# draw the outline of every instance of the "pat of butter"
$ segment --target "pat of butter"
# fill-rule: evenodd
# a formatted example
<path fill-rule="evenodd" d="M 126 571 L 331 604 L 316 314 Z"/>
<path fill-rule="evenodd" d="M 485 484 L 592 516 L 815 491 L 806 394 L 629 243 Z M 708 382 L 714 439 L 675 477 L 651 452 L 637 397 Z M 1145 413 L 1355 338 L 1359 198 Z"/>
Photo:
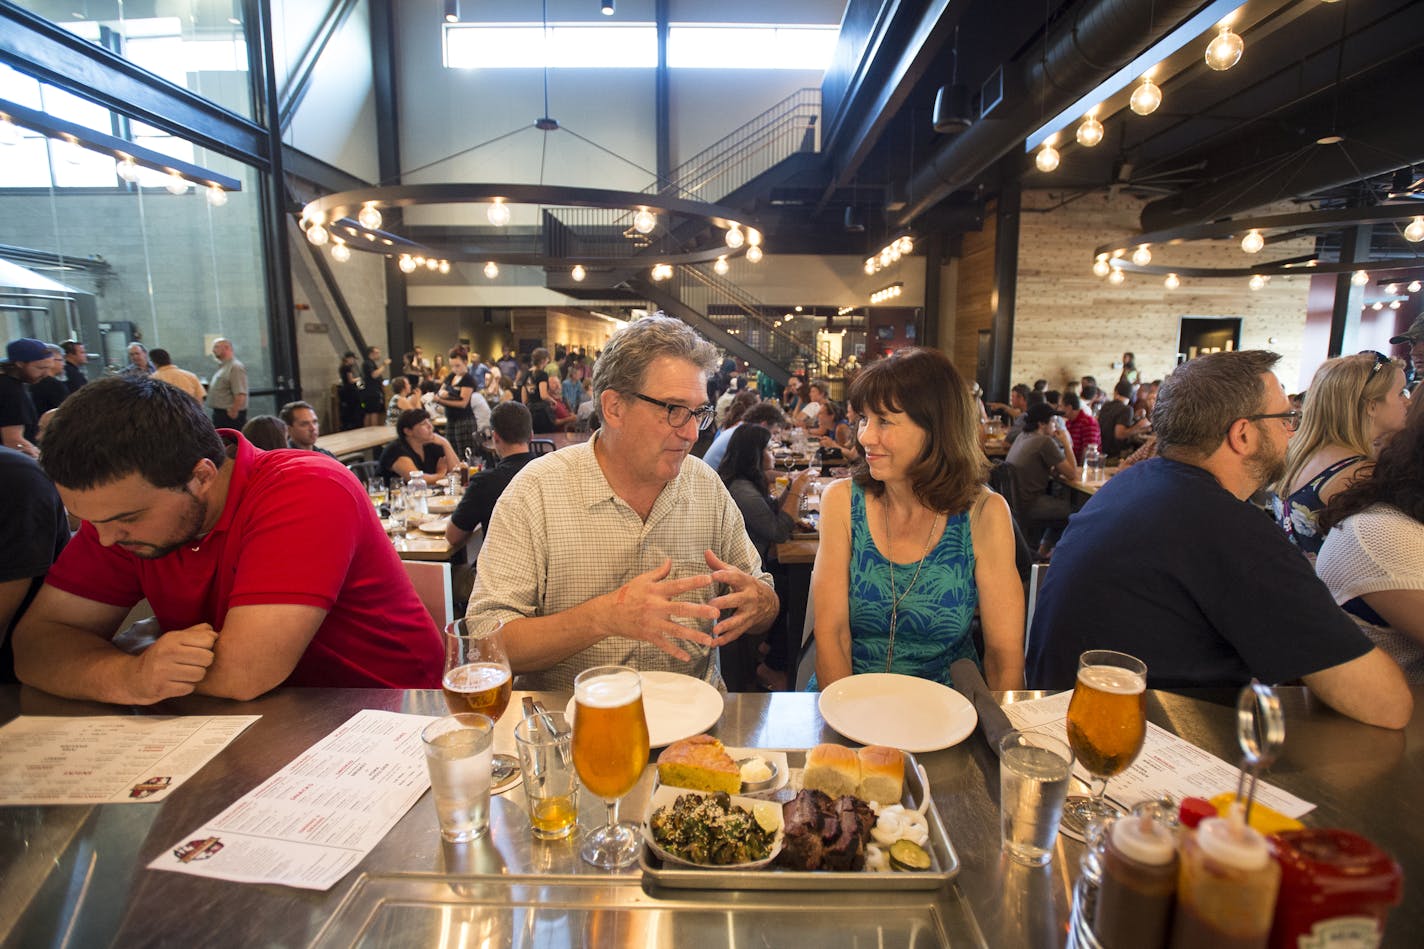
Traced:
<path fill-rule="evenodd" d="M 740 767 L 740 780 L 746 784 L 756 784 L 771 779 L 774 773 L 765 760 L 757 755 L 745 760 Z"/>

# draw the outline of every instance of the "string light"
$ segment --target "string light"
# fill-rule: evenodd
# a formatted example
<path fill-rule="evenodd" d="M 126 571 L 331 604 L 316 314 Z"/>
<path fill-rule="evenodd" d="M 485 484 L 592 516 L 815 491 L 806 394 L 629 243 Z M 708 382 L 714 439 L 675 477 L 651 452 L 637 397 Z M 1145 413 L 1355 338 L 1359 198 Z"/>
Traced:
<path fill-rule="evenodd" d="M 1104 137 L 1104 127 L 1094 114 L 1088 114 L 1077 128 L 1075 138 L 1079 145 L 1091 148 L 1100 143 Z"/>
<path fill-rule="evenodd" d="M 1243 251 L 1249 254 L 1255 254 L 1264 248 L 1264 238 L 1258 230 L 1252 229 L 1242 238 L 1240 246 Z"/>
<path fill-rule="evenodd" d="M 1146 266 L 1151 263 L 1152 255 L 1148 245 L 1144 244 L 1138 246 L 1132 255 L 1131 259 L 1134 264 L 1138 266 Z"/>
<path fill-rule="evenodd" d="M 878 270 L 877 262 L 876 258 L 868 258 L 865 262 L 863 269 L 865 274 L 872 275 Z"/>
<path fill-rule="evenodd" d="M 1389 308 L 1393 310 L 1397 310 L 1401 308 L 1401 301 L 1397 300 L 1389 302 Z"/>
<path fill-rule="evenodd" d="M 349 261 L 351 254 L 349 247 L 343 242 L 338 241 L 331 248 L 331 257 L 338 262 L 343 263 Z"/>
<path fill-rule="evenodd" d="M 1035 165 L 1040 172 L 1048 173 L 1053 171 L 1059 166 L 1061 157 L 1059 151 L 1054 147 L 1052 139 L 1044 142 L 1042 147 L 1035 157 Z"/>
<path fill-rule="evenodd" d="M 486 213 L 489 223 L 496 227 L 504 227 L 509 223 L 511 216 L 511 212 L 508 206 L 504 204 L 503 199 L 495 199 L 493 203 L 489 206 Z"/>
<path fill-rule="evenodd" d="M 327 243 L 330 235 L 324 226 L 320 223 L 313 222 L 306 231 L 306 235 L 310 244 L 317 246 L 321 246 Z"/>
<path fill-rule="evenodd" d="M 439 266 L 438 270 L 440 274 L 449 274 L 451 270 L 451 266 L 448 260 L 441 260 Z"/>
<path fill-rule="evenodd" d="M 1108 279 L 1111 284 L 1115 286 L 1123 284 L 1125 280 L 1125 274 L 1120 268 L 1113 268 Z"/>
<path fill-rule="evenodd" d="M 1380 311 L 1385 307 L 1381 301 L 1376 301 L 1371 305 L 1371 309 L 1375 311 Z"/>
<path fill-rule="evenodd" d="M 586 277 L 586 269 L 581 265 L 575 264 L 571 270 L 570 275 L 575 282 L 582 282 Z"/>
<path fill-rule="evenodd" d="M 1256 291 L 1260 290 L 1265 287 L 1267 281 L 1265 277 L 1259 274 L 1255 274 L 1250 279 L 1248 284 L 1251 290 Z"/>
<path fill-rule="evenodd" d="M 209 205 L 213 207 L 222 207 L 228 203 L 228 194 L 220 185 L 212 184 L 205 189 L 206 198 Z"/>
<path fill-rule="evenodd" d="M 896 243 L 899 249 L 904 255 L 908 255 L 912 253 L 914 248 L 913 240 L 910 236 L 906 235 L 899 238 Z"/>
<path fill-rule="evenodd" d="M 1419 242 L 1424 239 L 1424 216 L 1416 216 L 1411 220 L 1410 224 L 1405 227 L 1404 232 L 1406 239 L 1412 242 Z"/>
<path fill-rule="evenodd" d="M 500 271 L 498 265 L 493 261 L 488 261 L 483 268 L 483 273 L 487 278 L 492 280 L 498 277 Z"/>
<path fill-rule="evenodd" d="M 1352 274 L 1351 281 L 1354 286 L 1361 287 L 1365 286 L 1369 281 L 1369 274 L 1363 270 L 1357 270 Z"/>
<path fill-rule="evenodd" d="M 748 248 L 745 254 L 747 261 L 754 264 L 760 262 L 763 258 L 764 254 L 760 246 L 753 246 Z"/>
<path fill-rule="evenodd" d="M 737 249 L 743 246 L 745 242 L 745 236 L 738 224 L 732 223 L 725 234 L 725 242 L 726 246 L 732 249 Z"/>
<path fill-rule="evenodd" d="M 1398 283 L 1390 283 L 1384 288 L 1387 295 L 1396 295 L 1398 291 Z"/>
<path fill-rule="evenodd" d="M 128 183 L 137 183 L 141 173 L 139 167 L 132 157 L 125 157 L 116 162 L 116 173 L 122 180 Z"/>
<path fill-rule="evenodd" d="M 1241 59 L 1244 49 L 1244 40 L 1232 31 L 1229 25 L 1221 24 L 1219 33 L 1208 45 L 1205 52 L 1205 62 L 1208 67 L 1216 71 L 1224 71 L 1236 65 Z"/>
<path fill-rule="evenodd" d="M 1422 289 L 1424 289 L 1424 284 L 1417 280 L 1413 280 L 1407 287 L 1410 293 L 1418 293 Z"/>
<path fill-rule="evenodd" d="M 713 266 L 714 271 L 719 275 L 726 275 L 731 268 L 725 256 L 719 256 Z"/>
<path fill-rule="evenodd" d="M 747 244 L 752 247 L 757 247 L 761 245 L 763 238 L 761 232 L 753 228 L 748 228 L 746 234 Z"/>
<path fill-rule="evenodd" d="M 1155 84 L 1149 76 L 1144 76 L 1141 84 L 1135 89 L 1131 95 L 1129 103 L 1131 110 L 1138 115 L 1145 116 L 1153 112 L 1160 106 L 1162 99 L 1162 93 L 1160 87 Z"/>
<path fill-rule="evenodd" d="M 357 216 L 358 223 L 364 228 L 368 230 L 378 230 L 384 221 L 381 212 L 376 208 L 374 204 L 367 204 L 362 207 Z"/>
<path fill-rule="evenodd" d="M 165 185 L 166 190 L 175 195 L 181 195 L 186 194 L 191 184 L 177 172 L 170 172 L 167 177 L 168 179 Z"/>
<path fill-rule="evenodd" d="M 402 255 L 398 261 L 398 267 L 404 273 L 409 274 L 415 271 L 417 267 L 415 260 L 408 255 Z"/>
<path fill-rule="evenodd" d="M 1166 289 L 1173 290 L 1178 289 L 1181 283 L 1180 279 L 1176 273 L 1169 273 L 1164 280 L 1164 285 Z"/>
<path fill-rule="evenodd" d="M 635 213 L 633 220 L 633 227 L 636 232 L 646 235 L 653 231 L 656 225 L 656 216 L 644 207 Z"/>
<path fill-rule="evenodd" d="M 1092 268 L 1094 274 L 1099 277 L 1104 277 L 1108 275 L 1112 269 L 1109 264 L 1106 255 L 1100 255 L 1095 261 Z"/>
<path fill-rule="evenodd" d="M 671 265 L 664 263 L 659 263 L 654 265 L 651 271 L 651 276 L 654 281 L 661 281 L 670 278 L 673 274 L 673 269 Z"/>

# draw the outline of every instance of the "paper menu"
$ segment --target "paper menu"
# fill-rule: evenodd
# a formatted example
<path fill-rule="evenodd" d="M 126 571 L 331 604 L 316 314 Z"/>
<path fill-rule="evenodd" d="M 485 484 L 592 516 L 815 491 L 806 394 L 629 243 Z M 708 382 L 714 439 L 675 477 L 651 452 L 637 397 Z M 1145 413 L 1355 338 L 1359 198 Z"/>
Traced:
<path fill-rule="evenodd" d="M 1220 793 L 1235 793 L 1240 772 L 1238 767 L 1149 722 L 1142 751 L 1131 767 L 1110 780 L 1105 796 L 1127 807 L 1143 800 L 1168 795 L 1178 801 L 1187 796 L 1211 798 Z M 1065 736 L 1067 710 L 1072 694 L 1069 690 L 1044 698 L 1004 705 L 1003 709 L 1016 729 L 1051 734 L 1061 739 Z M 1263 781 L 1257 783 L 1256 800 L 1291 818 L 1300 818 L 1316 806 Z M 1081 764 L 1075 763 L 1074 774 L 1086 782 L 1091 777 Z"/>
<path fill-rule="evenodd" d="M 20 716 L 0 728 L 0 805 L 48 805 L 155 802 L 165 798 L 261 716 L 123 716 Z"/>
<path fill-rule="evenodd" d="M 272 883 L 326 891 L 359 864 L 430 786 L 419 732 L 433 718 L 378 710 L 362 710 L 213 819 L 172 846 L 148 867 L 239 882 Z"/>

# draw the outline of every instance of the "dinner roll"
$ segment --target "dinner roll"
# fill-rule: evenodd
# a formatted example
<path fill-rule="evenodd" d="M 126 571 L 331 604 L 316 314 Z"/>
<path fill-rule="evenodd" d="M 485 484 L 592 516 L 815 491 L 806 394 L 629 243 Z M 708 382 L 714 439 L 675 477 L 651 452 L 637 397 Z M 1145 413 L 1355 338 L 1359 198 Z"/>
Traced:
<path fill-rule="evenodd" d="M 821 791 L 834 799 L 846 795 L 855 795 L 861 779 L 860 760 L 855 751 L 844 746 L 829 744 L 820 744 L 810 750 L 807 754 L 802 783 L 804 788 Z"/>
<path fill-rule="evenodd" d="M 861 799 L 887 805 L 900 803 L 903 793 L 904 767 L 901 750 L 884 746 L 866 746 L 858 751 L 861 776 L 855 795 Z"/>

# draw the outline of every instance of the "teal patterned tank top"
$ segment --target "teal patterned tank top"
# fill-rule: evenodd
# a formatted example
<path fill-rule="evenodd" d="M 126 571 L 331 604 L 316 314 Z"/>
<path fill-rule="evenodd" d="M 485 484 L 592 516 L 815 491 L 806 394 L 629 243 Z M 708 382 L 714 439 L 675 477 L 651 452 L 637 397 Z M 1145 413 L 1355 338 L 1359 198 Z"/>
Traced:
<path fill-rule="evenodd" d="M 915 585 L 905 592 L 915 574 L 916 563 L 895 564 L 895 590 L 904 595 L 898 607 L 893 662 L 889 671 L 924 678 L 950 685 L 949 666 L 962 657 L 980 661 L 969 630 L 977 605 L 977 588 L 974 576 L 975 562 L 968 511 L 950 517 L 937 544 L 928 552 Z M 892 601 L 889 562 L 880 552 L 871 537 L 862 487 L 852 483 L 851 522 L 852 526 L 849 603 L 853 673 L 887 672 L 888 636 Z"/>

